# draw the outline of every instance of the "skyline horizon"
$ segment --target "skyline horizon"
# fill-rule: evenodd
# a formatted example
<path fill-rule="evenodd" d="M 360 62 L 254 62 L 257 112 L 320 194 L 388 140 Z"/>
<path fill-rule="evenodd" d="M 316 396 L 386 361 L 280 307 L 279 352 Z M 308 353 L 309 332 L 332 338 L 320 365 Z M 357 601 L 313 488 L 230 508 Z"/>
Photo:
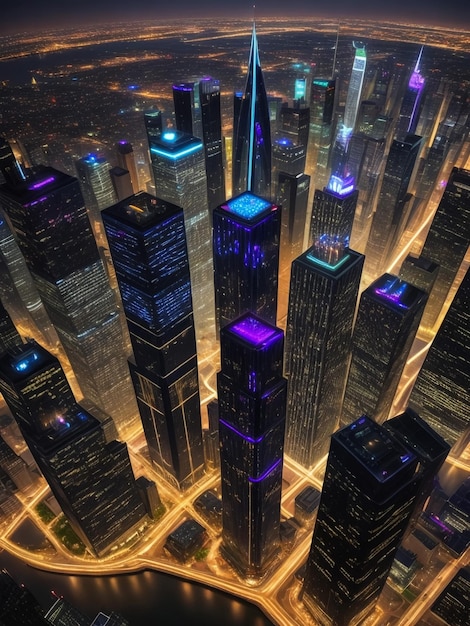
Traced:
<path fill-rule="evenodd" d="M 74 28 L 84 28 L 125 23 L 136 24 L 143 21 L 162 22 L 176 20 L 203 20 L 210 18 L 253 22 L 261 22 L 272 19 L 290 20 L 310 18 L 314 20 L 337 21 L 339 26 L 350 21 L 358 20 L 374 23 L 386 23 L 433 29 L 455 30 L 459 32 L 470 32 L 470 6 L 465 10 L 454 0 L 447 3 L 445 9 L 434 2 L 427 6 L 424 22 L 421 0 L 400 0 L 394 4 L 395 10 L 392 15 L 388 10 L 375 6 L 372 0 L 360 0 L 352 9 L 347 0 L 338 0 L 336 10 L 323 0 L 314 7 L 301 6 L 307 1 L 295 0 L 288 13 L 278 8 L 281 2 L 270 2 L 270 10 L 265 10 L 261 7 L 242 8 L 232 0 L 221 9 L 220 4 L 214 0 L 203 0 L 196 16 L 194 12 L 194 5 L 187 6 L 186 0 L 180 0 L 181 10 L 169 9 L 159 10 L 158 15 L 151 9 L 141 9 L 141 4 L 147 4 L 147 0 L 141 0 L 130 9 L 124 5 L 120 7 L 105 0 L 98 9 L 90 0 L 81 3 L 80 8 L 68 7 L 67 11 L 53 9 L 62 9 L 58 0 L 48 0 L 49 10 L 45 11 L 29 0 L 17 7 L 9 7 L 9 13 L 3 19 L 1 38 L 28 33 L 37 34 L 41 29 L 54 30 L 67 30 L 72 19 Z M 50 20 L 51 14 L 57 14 L 57 19 Z"/>

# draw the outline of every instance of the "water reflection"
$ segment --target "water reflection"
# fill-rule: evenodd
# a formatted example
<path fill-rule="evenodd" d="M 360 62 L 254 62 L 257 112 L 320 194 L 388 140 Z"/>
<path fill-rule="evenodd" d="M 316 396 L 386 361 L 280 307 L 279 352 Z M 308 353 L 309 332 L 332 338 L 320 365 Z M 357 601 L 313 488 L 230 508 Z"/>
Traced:
<path fill-rule="evenodd" d="M 257 607 L 236 599 L 229 595 L 178 579 L 162 573 L 147 571 L 139 574 L 104 577 L 62 575 L 39 571 L 25 564 L 15 557 L 4 551 L 0 553 L 0 567 L 6 568 L 17 582 L 25 584 L 33 593 L 44 607 L 48 608 L 52 605 L 51 590 L 80 609 L 92 619 L 99 610 L 117 611 L 130 621 L 131 626 L 146 626 L 156 623 L 166 626 L 180 626 L 186 624 L 193 626 L 272 626 L 272 624 Z"/>

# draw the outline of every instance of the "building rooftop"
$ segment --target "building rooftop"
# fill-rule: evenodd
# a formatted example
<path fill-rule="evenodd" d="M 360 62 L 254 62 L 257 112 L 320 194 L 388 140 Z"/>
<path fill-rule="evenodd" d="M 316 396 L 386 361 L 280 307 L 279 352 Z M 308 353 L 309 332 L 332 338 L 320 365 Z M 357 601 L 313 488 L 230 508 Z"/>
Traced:
<path fill-rule="evenodd" d="M 123 222 L 139 230 L 146 230 L 157 224 L 161 223 L 183 210 L 176 205 L 160 199 L 145 192 L 140 192 L 103 210 L 102 215 L 111 217 Z"/>
<path fill-rule="evenodd" d="M 249 222 L 253 222 L 273 210 L 277 210 L 277 206 L 273 204 L 269 201 L 250 192 L 245 192 L 227 201 L 226 203 L 222 204 L 220 208 L 241 218 Z"/>
<path fill-rule="evenodd" d="M 226 326 L 223 330 L 230 333 L 240 339 L 254 347 L 264 347 L 279 338 L 283 334 L 280 329 L 265 322 L 259 318 L 251 314 L 246 314 Z"/>

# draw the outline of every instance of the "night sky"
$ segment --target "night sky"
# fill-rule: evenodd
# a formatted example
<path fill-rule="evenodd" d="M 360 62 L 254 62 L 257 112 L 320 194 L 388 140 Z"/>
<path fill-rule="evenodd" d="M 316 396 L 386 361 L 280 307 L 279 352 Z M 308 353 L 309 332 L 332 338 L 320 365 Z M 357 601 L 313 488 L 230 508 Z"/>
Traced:
<path fill-rule="evenodd" d="M 252 3 L 238 0 L 177 0 L 173 2 L 162 0 L 8 0 L 1 13 L 0 24 L 0 34 L 12 34 L 29 30 L 87 24 L 174 17 L 198 17 L 223 16 L 250 19 L 253 13 Z M 375 19 L 390 19 L 397 22 L 409 22 L 456 28 L 470 31 L 470 2 L 466 0 L 259 0 L 256 4 L 256 13 L 258 17 L 284 16 L 289 17 L 303 16 L 340 18 L 340 16 Z"/>

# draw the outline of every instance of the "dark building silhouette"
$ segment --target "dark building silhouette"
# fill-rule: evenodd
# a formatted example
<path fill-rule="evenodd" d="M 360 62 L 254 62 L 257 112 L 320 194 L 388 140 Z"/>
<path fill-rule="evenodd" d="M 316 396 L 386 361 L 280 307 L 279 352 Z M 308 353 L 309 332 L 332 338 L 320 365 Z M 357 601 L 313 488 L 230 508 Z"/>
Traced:
<path fill-rule="evenodd" d="M 364 413 L 382 423 L 388 417 L 401 375 L 418 328 L 427 297 L 426 293 L 393 275 L 384 274 L 368 287 L 361 295 L 353 333 L 351 362 L 346 385 L 341 417 L 341 423 L 345 425 L 352 422 L 358 414 Z"/>
<path fill-rule="evenodd" d="M 435 284 L 429 296 L 429 303 L 423 316 L 423 326 L 430 328 L 434 325 L 439 315 L 462 262 L 468 249 L 470 238 L 470 171 L 465 169 L 453 168 L 442 197 L 432 222 L 422 249 L 421 254 L 439 265 L 439 273 Z"/>
<path fill-rule="evenodd" d="M 220 92 L 220 84 L 218 80 L 206 75 L 198 81 L 173 85 L 173 99 L 174 103 L 176 128 L 181 131 L 191 134 L 203 140 L 205 155 L 205 160 L 207 180 L 207 192 L 209 208 L 211 210 L 226 200 L 223 160 L 221 121 Z"/>
<path fill-rule="evenodd" d="M 101 556 L 145 524 L 146 512 L 138 493 L 126 445 L 116 440 L 108 441 L 103 425 L 89 412 L 77 403 L 58 360 L 33 340 L 4 354 L 0 359 L 0 389 L 38 466 L 72 527 L 88 549 L 95 555 Z"/>
<path fill-rule="evenodd" d="M 167 480 L 179 489 L 186 489 L 202 476 L 204 465 L 196 348 L 190 275 L 183 212 L 180 207 L 142 192 L 105 210 L 103 218 L 115 269 L 133 349 L 133 358 L 130 362 L 132 378 L 151 460 Z"/>
<path fill-rule="evenodd" d="M 221 329 L 221 369 L 217 377 L 223 513 L 222 554 L 243 578 L 258 579 L 264 576 L 272 565 L 280 550 L 280 507 L 286 403 L 286 380 L 282 377 L 283 331 L 252 314 L 248 313 Z"/>
<path fill-rule="evenodd" d="M 415 500 L 417 487 L 415 477 L 418 460 L 414 453 L 396 440 L 382 426 L 364 416 L 333 434 L 318 513 L 301 593 L 301 599 L 318 623 L 325 626 L 345 626 L 361 624 L 373 608 L 386 580 L 396 552 L 405 531 Z"/>
<path fill-rule="evenodd" d="M 40 295 L 72 367 L 82 394 L 107 414 L 112 416 L 118 428 L 123 429 L 130 425 L 135 417 L 136 407 L 131 388 L 126 359 L 123 333 L 115 296 L 109 284 L 105 269 L 101 260 L 77 179 L 50 167 L 39 166 L 28 173 L 27 180 L 18 185 L 7 182 L 0 186 L 0 203 L 13 225 L 17 240 Z"/>
<path fill-rule="evenodd" d="M 470 419 L 468 408 L 470 401 L 470 273 L 468 270 L 430 347 L 410 395 L 409 404 L 425 420 L 452 446 L 464 437 L 470 425 Z"/>
<path fill-rule="evenodd" d="M 348 368 L 352 331 L 364 257 L 355 251 L 347 249 L 334 260 L 328 261 L 323 254 L 321 247 L 313 246 L 292 262 L 286 337 L 285 364 L 285 375 L 288 380 L 288 398 L 285 453 L 308 470 L 315 466 L 328 451 L 330 436 L 336 428 L 341 409 Z"/>
<path fill-rule="evenodd" d="M 466 626 L 468 623 L 468 619 L 470 608 L 470 568 L 468 566 L 459 570 L 436 601 L 431 607 L 431 611 L 440 617 L 444 622 L 450 626 Z"/>
<path fill-rule="evenodd" d="M 412 196 L 408 191 L 415 164 L 422 146 L 423 138 L 416 135 L 407 135 L 404 140 L 394 140 L 389 151 L 379 194 L 375 213 L 373 217 L 366 249 L 366 256 L 365 273 L 374 279 L 384 271 L 398 242 L 405 228 L 411 209 Z"/>

